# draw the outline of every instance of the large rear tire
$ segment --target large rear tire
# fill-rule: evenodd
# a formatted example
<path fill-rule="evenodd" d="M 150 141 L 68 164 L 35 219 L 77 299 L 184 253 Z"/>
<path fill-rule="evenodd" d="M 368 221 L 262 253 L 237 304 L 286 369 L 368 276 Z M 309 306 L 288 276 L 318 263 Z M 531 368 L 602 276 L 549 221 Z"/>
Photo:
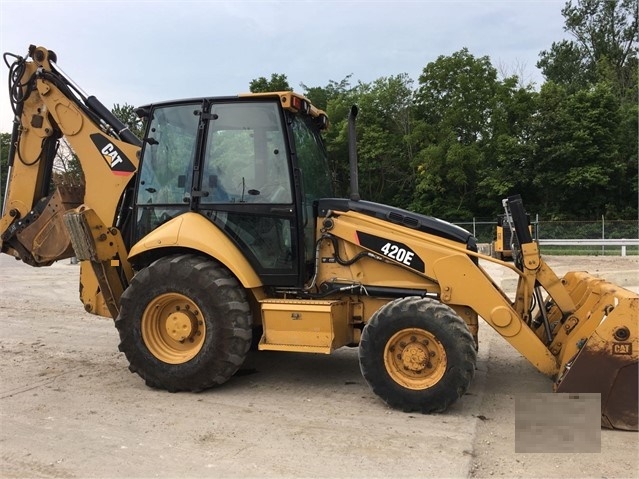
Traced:
<path fill-rule="evenodd" d="M 449 307 L 430 298 L 409 297 L 392 301 L 378 310 L 364 328 L 359 347 L 359 359 L 361 372 L 373 391 L 391 407 L 407 411 L 418 411 L 424 413 L 443 412 L 465 393 L 474 375 L 476 360 L 475 342 L 464 321 Z"/>
<path fill-rule="evenodd" d="M 172 391 L 199 391 L 225 383 L 242 366 L 251 343 L 251 314 L 246 295 L 240 284 L 223 266 L 209 259 L 193 255 L 178 255 L 161 258 L 136 274 L 121 298 L 120 313 L 115 323 L 121 339 L 119 348 L 126 356 L 130 364 L 129 369 L 142 377 L 148 386 Z"/>

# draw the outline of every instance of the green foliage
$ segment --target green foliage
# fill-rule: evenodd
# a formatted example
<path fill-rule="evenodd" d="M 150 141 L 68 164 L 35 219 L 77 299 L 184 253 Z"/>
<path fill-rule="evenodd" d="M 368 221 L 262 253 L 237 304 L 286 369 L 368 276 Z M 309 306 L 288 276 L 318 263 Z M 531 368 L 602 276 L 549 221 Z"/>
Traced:
<path fill-rule="evenodd" d="M 615 196 L 619 186 L 617 180 L 625 168 L 625 163 L 619 152 L 619 140 L 618 135 L 620 119 L 619 102 L 607 84 L 598 84 L 589 90 L 580 90 L 572 94 L 564 87 L 547 82 L 542 89 L 540 96 L 540 113 L 536 127 L 535 142 L 537 146 L 535 162 L 534 180 L 540 209 L 558 219 L 574 217 L 583 218 L 599 217 L 606 212 L 606 206 L 610 198 Z"/>
<path fill-rule="evenodd" d="M 411 206 L 415 210 L 447 218 L 461 219 L 476 216 L 493 216 L 499 212 L 501 198 L 521 185 L 522 177 L 519 173 L 530 161 L 526 140 L 529 136 L 529 119 L 535 110 L 534 93 L 529 89 L 517 87 L 518 80 L 515 76 L 500 81 L 488 57 L 476 58 L 463 48 L 449 57 L 441 56 L 434 62 L 428 64 L 420 77 L 420 86 L 416 94 L 416 114 L 415 141 L 418 151 L 415 156 L 414 165 L 417 169 L 417 185 Z"/>
<path fill-rule="evenodd" d="M 67 141 L 63 138 L 59 143 L 55 159 L 54 172 L 52 180 L 54 187 L 60 186 L 80 188 L 83 188 L 85 183 L 84 176 L 79 159 Z"/>
<path fill-rule="evenodd" d="M 637 0 L 577 0 L 575 4 L 570 0 L 561 11 L 566 20 L 564 30 L 572 34 L 576 40 L 570 41 L 564 40 L 558 43 L 553 43 L 550 51 L 541 51 L 538 65 L 548 80 L 577 89 L 601 81 L 607 81 L 614 85 L 620 98 L 636 102 L 637 96 L 636 80 L 637 70 L 637 37 L 639 30 Z"/>
<path fill-rule="evenodd" d="M 639 195 L 638 187 L 639 183 L 638 173 L 639 157 L 638 153 L 639 143 L 638 139 L 639 123 L 639 105 L 635 103 L 626 103 L 619 108 L 619 123 L 617 127 L 617 133 L 616 142 L 618 150 L 618 160 L 621 164 L 619 176 L 615 178 L 616 188 L 611 191 L 606 203 L 606 216 L 613 219 L 637 218 L 637 199 Z"/>
<path fill-rule="evenodd" d="M 411 80 L 406 73 L 391 77 L 380 78 L 369 84 L 359 83 L 357 90 L 357 102 L 360 112 L 358 119 L 358 151 L 360 178 L 360 194 L 363 198 L 405 207 L 411 200 L 415 179 L 413 164 L 413 150 L 411 142 L 413 89 Z"/>
<path fill-rule="evenodd" d="M 287 76 L 284 74 L 271 73 L 270 80 L 264 77 L 260 77 L 251 81 L 249 86 L 252 93 L 259 93 L 283 91 L 291 91 L 293 90 L 288 83 Z"/>
<path fill-rule="evenodd" d="M 124 123 L 133 134 L 139 138 L 142 138 L 144 133 L 144 126 L 143 122 L 134 111 L 134 106 L 125 103 L 121 106 L 117 102 L 113 107 L 111 111 L 118 119 Z"/>
<path fill-rule="evenodd" d="M 420 86 L 416 96 L 419 115 L 433 130 L 431 137 L 439 135 L 447 136 L 451 131 L 461 144 L 470 144 L 478 141 L 485 137 L 497 83 L 497 71 L 491 64 L 488 57 L 476 58 L 465 48 L 448 57 L 442 56 L 427 65 L 419 79 Z"/>
<path fill-rule="evenodd" d="M 550 51 L 542 51 L 537 66 L 548 80 L 561 84 L 568 85 L 572 85 L 576 88 L 584 87 L 588 83 L 590 75 L 588 71 L 584 71 L 583 60 L 583 54 L 575 42 L 566 40 L 563 40 L 557 43 L 553 42 Z"/>
<path fill-rule="evenodd" d="M 553 219 L 637 218 L 638 204 L 638 108 L 637 15 L 639 0 L 569 0 L 562 10 L 566 29 L 574 38 L 557 42 L 540 54 L 539 66 L 547 80 L 538 91 L 515 76 L 500 78 L 489 57 L 474 57 L 465 47 L 449 56 L 441 56 L 424 67 L 416 88 L 406 74 L 379 78 L 373 82 L 351 85 L 351 75 L 323 86 L 309 87 L 301 83 L 305 95 L 331 118 L 331 127 L 324 135 L 337 194 L 347 196 L 349 187 L 347 116 L 352 104 L 359 105 L 358 143 L 360 193 L 363 198 L 453 220 L 476 217 L 491 218 L 501 212 L 501 198 L 520 193 L 529 212 Z M 251 86 L 269 84 L 265 78 L 252 81 Z"/>
<path fill-rule="evenodd" d="M 305 96 L 318 108 L 325 110 L 328 108 L 329 101 L 345 94 L 351 89 L 350 83 L 352 74 L 348 74 L 345 78 L 338 82 L 329 79 L 329 83 L 324 87 L 309 87 L 303 83 L 300 84 Z"/>
<path fill-rule="evenodd" d="M 351 87 L 347 77 L 344 81 L 340 82 L 339 87 L 335 88 L 337 84 L 332 81 L 324 89 L 327 98 L 326 113 L 331 120 L 331 125 L 324 135 L 329 161 L 329 165 L 336 195 L 341 196 L 347 196 L 349 192 L 348 126 L 348 116 L 351 106 L 357 103 L 357 90 Z"/>

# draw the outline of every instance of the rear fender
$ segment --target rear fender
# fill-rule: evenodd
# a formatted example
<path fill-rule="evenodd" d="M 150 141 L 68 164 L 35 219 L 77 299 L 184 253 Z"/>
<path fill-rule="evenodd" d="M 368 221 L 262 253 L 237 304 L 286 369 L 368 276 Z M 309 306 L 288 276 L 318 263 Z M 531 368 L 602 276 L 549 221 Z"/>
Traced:
<path fill-rule="evenodd" d="M 262 282 L 255 272 L 253 268 L 239 249 L 217 226 L 197 213 L 189 212 L 175 218 L 160 226 L 143 238 L 130 249 L 129 260 L 134 264 L 136 259 L 147 253 L 165 248 L 185 248 L 198 251 L 217 260 L 229 269 L 238 279 L 245 288 L 254 288 L 262 286 Z"/>

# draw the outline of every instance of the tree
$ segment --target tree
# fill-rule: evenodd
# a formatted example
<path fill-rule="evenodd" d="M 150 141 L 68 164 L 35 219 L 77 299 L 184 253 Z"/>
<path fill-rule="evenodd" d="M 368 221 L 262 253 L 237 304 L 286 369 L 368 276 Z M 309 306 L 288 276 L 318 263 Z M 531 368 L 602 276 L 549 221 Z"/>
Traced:
<path fill-rule="evenodd" d="M 547 80 L 566 85 L 572 85 L 576 88 L 582 88 L 592 80 L 590 71 L 583 63 L 583 55 L 576 43 L 568 40 L 563 40 L 559 42 L 553 42 L 550 51 L 542 51 L 537 66 Z"/>
<path fill-rule="evenodd" d="M 254 93 L 258 93 L 282 91 L 291 91 L 293 90 L 288 83 L 287 76 L 284 74 L 271 73 L 270 80 L 263 77 L 251 80 L 250 85 L 249 83 L 250 92 Z"/>
<path fill-rule="evenodd" d="M 639 130 L 639 105 L 635 103 L 625 103 L 620 107 L 618 129 L 616 137 L 620 159 L 623 165 L 620 175 L 616 178 L 617 188 L 613 188 L 610 194 L 606 208 L 606 217 L 612 219 L 638 218 L 639 178 L 639 156 L 638 152 L 639 146 L 638 134 Z"/>
<path fill-rule="evenodd" d="M 422 212 L 451 219 L 472 217 L 476 211 L 479 175 L 484 160 L 483 147 L 492 138 L 491 123 L 498 89 L 497 72 L 487 57 L 475 58 L 465 48 L 449 56 L 442 56 L 427 65 L 419 79 L 420 86 L 416 94 L 416 114 L 419 122 L 414 129 L 415 143 L 419 148 L 414 165 L 417 171 L 416 188 L 412 208 Z"/>
<path fill-rule="evenodd" d="M 463 144 L 471 144 L 485 137 L 491 110 L 491 103 L 495 95 L 497 86 L 497 72 L 487 56 L 476 58 L 465 48 L 448 56 L 441 56 L 434 62 L 428 63 L 419 79 L 420 86 L 416 96 L 416 100 L 421 117 L 434 127 L 431 134 L 435 134 L 443 126 L 448 130 L 452 131 L 459 142 Z"/>
<path fill-rule="evenodd" d="M 619 126 L 621 118 L 618 100 L 608 85 L 600 83 L 589 89 L 570 93 L 567 87 L 548 82 L 541 89 L 535 137 L 536 149 L 533 176 L 534 187 L 537 192 L 536 203 L 545 215 L 560 219 L 598 219 L 610 209 L 614 210 L 628 201 L 628 197 L 619 204 L 617 191 L 621 186 L 618 179 L 626 175 L 626 160 L 619 150 Z"/>
<path fill-rule="evenodd" d="M 352 74 L 348 74 L 345 78 L 338 82 L 331 79 L 325 87 L 309 87 L 303 83 L 300 84 L 305 96 L 311 101 L 314 106 L 323 110 L 327 109 L 329 101 L 335 98 L 345 94 L 351 89 L 351 85 L 350 85 Z"/>
<path fill-rule="evenodd" d="M 531 198 L 531 173 L 534 162 L 533 123 L 538 107 L 538 94 L 531 85 L 523 87 L 518 77 L 512 76 L 498 83 L 489 125 L 489 141 L 484 142 L 482 151 L 484 159 L 478 177 L 478 189 L 476 214 L 491 216 L 501 213 L 501 204 L 499 200 L 513 194 L 520 194 L 525 198 Z"/>
<path fill-rule="evenodd" d="M 118 119 L 124 123 L 133 134 L 139 138 L 142 138 L 144 134 L 144 123 L 137 115 L 133 106 L 125 103 L 121 106 L 117 102 L 113 107 L 111 111 Z"/>
<path fill-rule="evenodd" d="M 602 214 L 612 218 L 637 217 L 637 156 L 638 140 L 637 119 L 638 85 L 637 38 L 639 30 L 638 11 L 638 0 L 572 0 L 561 10 L 565 20 L 564 30 L 571 33 L 574 39 L 552 44 L 551 50 L 541 52 L 538 64 L 548 81 L 543 86 L 540 93 L 539 113 L 535 118 L 535 135 L 533 143 L 535 152 L 533 180 L 539 206 L 544 213 L 560 218 L 597 218 Z"/>
<path fill-rule="evenodd" d="M 614 84 L 620 98 L 637 103 L 637 38 L 639 30 L 638 11 L 638 0 L 578 0 L 573 4 L 572 0 L 567 2 L 562 11 L 565 21 L 564 30 L 572 34 L 574 41 L 565 40 L 553 43 L 549 51 L 542 51 L 537 65 L 548 80 L 578 89 L 602 80 L 607 80 Z"/>
<path fill-rule="evenodd" d="M 530 186 L 529 174 L 534 149 L 531 143 L 532 123 L 536 110 L 537 95 L 531 84 L 526 86 L 518 76 L 514 75 L 499 80 L 497 71 L 487 56 L 476 58 L 465 48 L 449 56 L 442 56 L 425 67 L 420 78 L 420 86 L 416 94 L 416 118 L 413 124 L 414 167 L 417 171 L 412 209 L 450 219 L 463 219 L 475 216 L 493 217 L 501 211 L 501 198 L 517 193 L 525 195 Z"/>
<path fill-rule="evenodd" d="M 59 140 L 59 144 L 56 153 L 53 170 L 53 182 L 55 186 L 59 186 L 83 188 L 85 183 L 84 178 L 84 174 L 77 156 L 64 136 Z"/>
<path fill-rule="evenodd" d="M 360 191 L 363 197 L 382 203 L 392 204 L 401 207 L 406 207 L 410 204 L 415 178 L 415 173 L 413 164 L 414 154 L 412 131 L 413 103 L 413 82 L 406 73 L 394 76 L 379 78 L 371 83 L 366 84 L 362 83 L 357 87 L 357 101 L 360 113 L 358 120 L 358 147 Z"/>

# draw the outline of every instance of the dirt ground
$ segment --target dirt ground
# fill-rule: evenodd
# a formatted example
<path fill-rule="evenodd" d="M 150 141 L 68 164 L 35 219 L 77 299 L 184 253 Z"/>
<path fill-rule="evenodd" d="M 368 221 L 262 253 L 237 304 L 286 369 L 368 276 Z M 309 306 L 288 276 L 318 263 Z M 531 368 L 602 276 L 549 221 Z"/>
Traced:
<path fill-rule="evenodd" d="M 467 394 L 445 414 L 431 415 L 408 414 L 389 409 L 369 389 L 360 374 L 356 349 L 344 348 L 329 356 L 265 352 L 251 353 L 239 374 L 221 388 L 197 394 L 185 393 L 172 394 L 147 388 L 139 377 L 128 372 L 125 357 L 117 351 L 118 335 L 111 321 L 85 313 L 78 299 L 78 266 L 61 261 L 49 268 L 34 269 L 0 254 L 0 476 L 8 478 L 216 477 L 358 478 L 389 477 L 582 477 L 605 478 L 639 477 L 638 433 L 601 430 L 601 453 L 559 454 L 515 453 L 515 398 L 528 394 L 551 392 L 551 383 L 485 324 L 480 324 L 480 348 L 476 376 Z M 571 269 L 589 270 L 634 289 L 639 285 L 639 261 L 635 258 L 548 258 L 548 262 L 559 274 Z M 496 281 L 508 284 L 509 273 L 485 265 Z"/>

